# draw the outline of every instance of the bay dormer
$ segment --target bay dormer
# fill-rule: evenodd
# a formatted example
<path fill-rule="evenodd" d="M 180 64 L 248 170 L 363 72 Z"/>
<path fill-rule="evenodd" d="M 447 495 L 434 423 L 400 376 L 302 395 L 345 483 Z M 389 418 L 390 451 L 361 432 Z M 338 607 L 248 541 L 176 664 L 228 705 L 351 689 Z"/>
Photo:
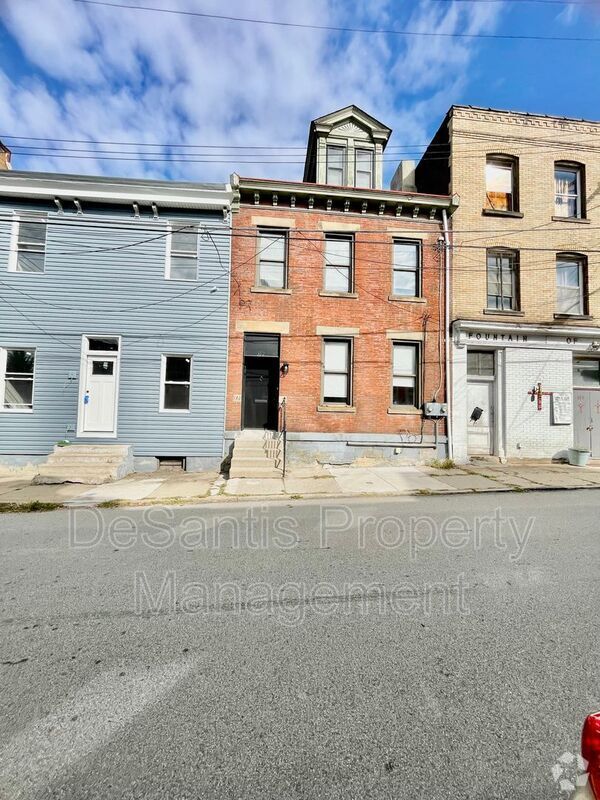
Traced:
<path fill-rule="evenodd" d="M 392 130 L 373 117 L 354 105 L 351 105 L 313 120 L 310 127 L 303 182 L 370 189 L 383 189 L 383 154 Z"/>

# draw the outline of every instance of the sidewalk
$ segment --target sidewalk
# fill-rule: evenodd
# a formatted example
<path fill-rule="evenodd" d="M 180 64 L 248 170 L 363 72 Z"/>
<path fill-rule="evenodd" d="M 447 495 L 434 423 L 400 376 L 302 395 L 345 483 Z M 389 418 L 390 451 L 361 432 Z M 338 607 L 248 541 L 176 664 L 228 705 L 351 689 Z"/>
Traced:
<path fill-rule="evenodd" d="M 600 487 L 600 462 L 584 468 L 533 461 L 502 464 L 484 461 L 445 469 L 424 465 L 397 465 L 365 459 L 353 466 L 314 465 L 290 467 L 285 478 L 256 479 L 238 478 L 227 480 L 217 472 L 188 473 L 166 470 L 148 474 L 135 474 L 113 483 L 94 486 L 79 484 L 31 485 L 34 469 L 0 473 L 0 511 L 41 510 L 57 507 L 137 505 L 156 504 L 191 504 L 217 501 L 288 498 L 293 499 L 327 497 L 362 496 L 424 495 L 481 492 L 587 488 Z"/>

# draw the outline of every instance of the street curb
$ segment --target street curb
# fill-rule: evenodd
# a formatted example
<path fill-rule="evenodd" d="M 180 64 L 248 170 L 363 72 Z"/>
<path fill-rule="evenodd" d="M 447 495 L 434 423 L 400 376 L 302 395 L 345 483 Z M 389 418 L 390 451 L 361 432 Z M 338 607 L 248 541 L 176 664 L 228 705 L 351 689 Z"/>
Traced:
<path fill-rule="evenodd" d="M 9 505 L 18 507 L 13 510 L 3 511 L 0 503 L 0 514 L 31 513 L 48 513 L 52 511 L 86 509 L 97 509 L 101 511 L 107 511 L 156 507 L 195 508 L 203 506 L 257 503 L 301 503 L 307 501 L 312 502 L 316 500 L 351 500 L 382 499 L 389 500 L 395 498 L 417 497 L 421 498 L 473 494 L 487 494 L 504 493 L 525 494 L 534 492 L 569 491 L 600 489 L 598 483 L 589 485 L 564 487 L 556 486 L 544 486 L 521 488 L 500 485 L 493 488 L 414 491 L 410 490 L 385 493 L 356 493 L 348 494 L 316 493 L 304 494 L 300 496 L 280 495 L 217 495 L 194 499 L 166 498 L 154 499 L 148 498 L 137 501 L 127 501 L 115 500 L 113 505 L 102 507 L 100 503 L 74 504 L 68 503 L 58 504 L 56 508 L 36 511 L 24 510 L 30 503 L 12 503 Z M 21 513 L 18 509 L 19 504 L 25 508 Z"/>

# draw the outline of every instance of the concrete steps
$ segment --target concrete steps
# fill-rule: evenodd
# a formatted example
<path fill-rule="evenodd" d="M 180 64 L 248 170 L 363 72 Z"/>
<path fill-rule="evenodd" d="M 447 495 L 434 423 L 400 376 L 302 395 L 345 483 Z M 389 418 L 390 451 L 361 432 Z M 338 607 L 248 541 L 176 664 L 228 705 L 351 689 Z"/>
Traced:
<path fill-rule="evenodd" d="M 272 431 L 254 430 L 243 430 L 235 440 L 229 475 L 230 478 L 261 478 L 282 477 L 282 470 L 277 461 L 279 451 L 278 434 Z"/>
<path fill-rule="evenodd" d="M 45 463 L 39 466 L 38 473 L 32 481 L 36 484 L 52 484 L 67 483 L 98 484 L 110 482 L 124 477 L 134 471 L 133 460 L 133 448 L 128 445 L 70 445 L 62 447 L 56 446 Z"/>

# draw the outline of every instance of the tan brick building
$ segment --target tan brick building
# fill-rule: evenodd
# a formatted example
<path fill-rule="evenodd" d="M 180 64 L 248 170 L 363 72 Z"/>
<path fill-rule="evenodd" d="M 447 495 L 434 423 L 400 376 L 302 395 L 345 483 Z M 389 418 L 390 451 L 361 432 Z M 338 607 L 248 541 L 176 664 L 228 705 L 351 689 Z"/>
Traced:
<path fill-rule="evenodd" d="M 457 193 L 461 202 L 452 219 L 453 234 L 450 315 L 452 323 L 451 370 L 452 441 L 455 458 L 463 461 L 468 455 L 494 454 L 500 457 L 563 457 L 573 444 L 590 447 L 594 456 L 600 455 L 600 363 L 595 354 L 600 347 L 600 153 L 600 123 L 588 121 L 460 106 L 452 106 L 417 168 L 417 185 L 421 191 Z"/>
<path fill-rule="evenodd" d="M 424 408 L 425 402 L 445 403 L 444 344 L 444 273 L 443 220 L 453 209 L 450 197 L 382 189 L 382 156 L 391 130 L 353 105 L 312 122 L 303 183 L 233 177 L 233 186 L 239 193 L 239 210 L 233 214 L 233 231 L 226 439 L 232 442 L 243 428 L 277 430 L 281 425 L 279 402 L 285 397 L 289 458 L 347 462 L 365 454 L 405 460 L 429 458 L 447 453 L 444 420 L 433 419 Z"/>

